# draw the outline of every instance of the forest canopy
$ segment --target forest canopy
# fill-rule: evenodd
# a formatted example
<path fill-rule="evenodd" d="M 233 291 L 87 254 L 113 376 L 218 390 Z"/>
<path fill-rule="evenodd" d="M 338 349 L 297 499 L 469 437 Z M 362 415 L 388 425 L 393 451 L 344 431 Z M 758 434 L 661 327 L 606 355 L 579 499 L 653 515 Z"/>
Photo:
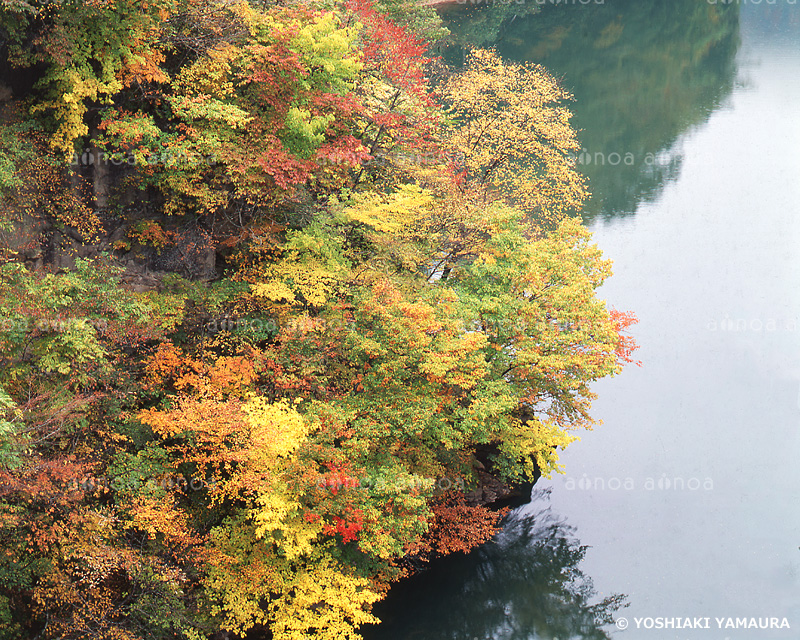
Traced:
<path fill-rule="evenodd" d="M 612 271 L 579 219 L 587 188 L 575 168 L 576 134 L 570 125 L 569 94 L 540 66 L 507 63 L 493 50 L 474 49 L 461 69 L 448 68 L 428 54 L 433 41 L 448 37 L 433 9 L 398 0 L 273 4 L 242 1 L 2 0 L 0 17 L 0 480 L 0 638 L 198 639 L 266 631 L 276 640 L 358 638 L 358 626 L 376 621 L 370 608 L 397 581 L 434 557 L 468 550 L 492 537 L 503 510 L 492 509 L 486 483 L 524 483 L 560 470 L 557 453 L 593 424 L 591 384 L 633 362 L 632 314 L 610 309 L 595 292 Z"/>

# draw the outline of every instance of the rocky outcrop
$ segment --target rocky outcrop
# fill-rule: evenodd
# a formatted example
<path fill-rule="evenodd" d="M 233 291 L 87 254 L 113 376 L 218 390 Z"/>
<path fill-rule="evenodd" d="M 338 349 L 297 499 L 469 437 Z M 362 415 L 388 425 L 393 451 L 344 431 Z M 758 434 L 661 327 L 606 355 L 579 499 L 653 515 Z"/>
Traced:
<path fill-rule="evenodd" d="M 529 502 L 533 483 L 506 484 L 486 471 L 478 470 L 479 486 L 472 491 L 465 494 L 468 503 L 473 506 L 478 505 L 488 506 L 492 509 L 500 509 L 506 507 L 515 507 Z"/>

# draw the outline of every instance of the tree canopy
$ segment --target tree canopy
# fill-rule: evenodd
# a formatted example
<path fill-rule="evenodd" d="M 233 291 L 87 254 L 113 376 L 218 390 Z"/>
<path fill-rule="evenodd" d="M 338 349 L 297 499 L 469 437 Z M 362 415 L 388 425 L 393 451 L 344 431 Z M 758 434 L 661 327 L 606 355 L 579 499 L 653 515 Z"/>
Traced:
<path fill-rule="evenodd" d="M 612 270 L 576 216 L 586 192 L 570 157 L 578 142 L 569 124 L 568 95 L 543 68 L 505 63 L 494 51 L 475 50 L 462 71 L 444 69 L 427 55 L 431 39 L 445 35 L 433 12 L 397 2 L 284 4 L 166 0 L 141 5 L 124 0 L 51 2 L 3 1 L 0 28 L 5 79 L 1 108 L 0 212 L 0 638 L 195 639 L 267 629 L 275 640 L 358 638 L 358 627 L 376 620 L 370 610 L 392 584 L 432 557 L 468 550 L 492 537 L 502 514 L 474 496 L 488 476 L 511 484 L 559 471 L 558 452 L 575 439 L 574 430 L 593 427 L 591 384 L 632 362 L 631 314 L 614 311 L 595 292 Z"/>

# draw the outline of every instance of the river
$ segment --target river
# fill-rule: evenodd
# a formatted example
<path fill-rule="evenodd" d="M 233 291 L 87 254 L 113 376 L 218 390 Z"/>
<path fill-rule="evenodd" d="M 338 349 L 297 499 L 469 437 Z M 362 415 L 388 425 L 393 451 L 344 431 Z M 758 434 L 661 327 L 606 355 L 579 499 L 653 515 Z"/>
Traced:
<path fill-rule="evenodd" d="M 594 192 L 585 217 L 597 243 L 614 262 L 615 274 L 600 291 L 613 307 L 634 311 L 641 322 L 633 328 L 643 365 L 596 385 L 595 415 L 605 422 L 563 453 L 566 475 L 537 483 L 531 503 L 516 510 L 498 539 L 466 556 L 448 558 L 395 588 L 377 612 L 386 623 L 366 636 L 376 640 L 451 640 L 613 638 L 637 640 L 798 640 L 800 630 L 800 6 L 790 0 L 606 0 L 602 2 L 542 2 L 539 14 L 529 15 L 529 4 L 456 8 L 449 18 L 457 37 L 485 39 L 509 59 L 542 62 L 575 93 L 574 118 L 584 148 L 578 160 Z M 486 19 L 493 12 L 502 12 L 506 22 Z"/>

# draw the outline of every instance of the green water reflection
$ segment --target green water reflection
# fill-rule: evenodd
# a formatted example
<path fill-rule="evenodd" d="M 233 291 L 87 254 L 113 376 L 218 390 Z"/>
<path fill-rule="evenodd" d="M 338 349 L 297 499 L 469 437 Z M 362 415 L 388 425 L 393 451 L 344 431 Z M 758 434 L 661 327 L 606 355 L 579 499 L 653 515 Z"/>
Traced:
<path fill-rule="evenodd" d="M 385 621 L 379 628 L 365 633 L 367 640 L 488 640 L 569 639 L 606 640 L 611 637 L 606 630 L 615 611 L 624 605 L 625 596 L 613 595 L 600 600 L 594 591 L 591 579 L 579 569 L 586 550 L 575 537 L 574 529 L 551 512 L 548 491 L 536 490 L 533 496 L 533 504 L 509 519 L 501 535 L 494 541 L 466 556 L 451 556 L 435 564 L 434 568 L 398 585 L 393 589 L 388 606 L 379 606 L 375 612 Z"/>
<path fill-rule="evenodd" d="M 732 92 L 736 70 L 735 57 L 739 43 L 739 5 L 687 0 L 607 0 L 603 3 L 542 3 L 538 12 L 530 14 L 530 6 L 507 2 L 480 6 L 464 5 L 465 10 L 447 12 L 448 26 L 458 38 L 495 46 L 508 59 L 541 63 L 562 80 L 575 96 L 573 124 L 579 129 L 583 152 L 578 159 L 581 170 L 588 176 L 593 197 L 587 206 L 585 219 L 634 213 L 641 202 L 654 199 L 667 181 L 676 178 L 681 166 L 680 136 L 705 120 Z M 497 38 L 493 43 L 477 36 L 481 32 Z"/>

